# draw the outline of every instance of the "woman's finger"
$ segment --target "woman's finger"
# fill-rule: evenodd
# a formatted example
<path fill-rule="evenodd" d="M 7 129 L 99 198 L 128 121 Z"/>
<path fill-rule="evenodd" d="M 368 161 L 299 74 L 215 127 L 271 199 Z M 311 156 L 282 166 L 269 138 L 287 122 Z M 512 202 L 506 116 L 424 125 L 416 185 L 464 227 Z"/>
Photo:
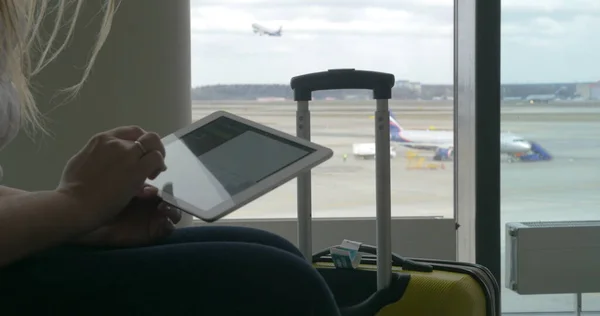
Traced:
<path fill-rule="evenodd" d="M 161 202 L 159 206 L 159 210 L 166 216 L 170 219 L 172 223 L 176 224 L 181 220 L 182 216 L 181 211 L 178 209 L 164 202 Z"/>
<path fill-rule="evenodd" d="M 144 185 L 140 190 L 136 196 L 139 198 L 145 199 L 146 198 L 151 198 L 157 196 L 158 192 L 158 190 L 156 187 L 149 185 Z"/>

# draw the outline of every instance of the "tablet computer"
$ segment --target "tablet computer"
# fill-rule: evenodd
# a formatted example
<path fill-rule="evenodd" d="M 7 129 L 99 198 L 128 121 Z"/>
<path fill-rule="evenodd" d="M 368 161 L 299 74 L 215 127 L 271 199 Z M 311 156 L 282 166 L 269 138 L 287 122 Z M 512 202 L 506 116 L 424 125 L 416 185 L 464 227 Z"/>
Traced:
<path fill-rule="evenodd" d="M 334 151 L 325 147 L 224 111 L 217 111 L 162 139 L 166 150 L 165 162 L 168 168 L 155 179 L 146 182 L 158 188 L 160 197 L 167 203 L 206 222 L 213 222 L 232 212 L 294 178 L 303 172 L 309 170 L 332 157 Z"/>

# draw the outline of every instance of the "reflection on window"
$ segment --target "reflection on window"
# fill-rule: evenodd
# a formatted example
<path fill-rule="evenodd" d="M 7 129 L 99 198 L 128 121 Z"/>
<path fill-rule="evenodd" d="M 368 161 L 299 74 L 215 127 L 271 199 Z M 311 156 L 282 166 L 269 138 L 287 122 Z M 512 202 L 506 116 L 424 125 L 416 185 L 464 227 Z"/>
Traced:
<path fill-rule="evenodd" d="M 545 221 L 580 220 L 600 220 L 598 192 L 600 188 L 597 171 L 600 161 L 600 72 L 597 53 L 600 43 L 593 39 L 600 24 L 600 2 L 579 0 L 546 0 L 530 1 L 503 0 L 502 10 L 502 128 L 523 137 L 513 141 L 527 142 L 531 145 L 528 150 L 521 153 L 510 162 L 528 161 L 529 163 L 502 163 L 502 222 Z M 574 294 L 520 296 L 505 288 L 503 276 L 503 313 L 527 313 L 571 315 L 574 311 Z M 584 296 L 583 307 L 586 312 L 600 311 L 600 300 L 599 296 Z M 504 229 L 501 243 L 504 247 Z"/>
<path fill-rule="evenodd" d="M 348 1 L 344 2 L 271 0 L 255 1 L 229 1 L 191 0 L 193 97 L 193 118 L 198 119 L 215 110 L 225 110 L 295 135 L 295 105 L 289 81 L 295 75 L 335 68 L 355 68 L 393 73 L 397 79 L 390 105 L 390 116 L 392 163 L 392 203 L 394 216 L 453 218 L 453 1 L 427 2 L 423 4 L 417 1 Z M 314 93 L 312 105 L 312 140 L 333 149 L 335 157 L 313 170 L 313 208 L 315 217 L 375 217 L 374 113 L 375 104 L 369 91 L 344 90 Z M 292 181 L 232 214 L 230 218 L 296 217 L 296 181 Z"/>

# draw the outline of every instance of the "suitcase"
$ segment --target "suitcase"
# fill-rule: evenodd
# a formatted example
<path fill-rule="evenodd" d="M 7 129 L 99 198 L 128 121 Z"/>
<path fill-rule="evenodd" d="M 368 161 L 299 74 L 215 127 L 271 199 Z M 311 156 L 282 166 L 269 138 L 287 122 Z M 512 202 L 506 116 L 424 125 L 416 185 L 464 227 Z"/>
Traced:
<path fill-rule="evenodd" d="M 372 91 L 377 107 L 375 112 L 376 146 L 376 202 L 377 230 L 376 247 L 350 241 L 362 257 L 358 266 L 354 267 L 343 266 L 339 257 L 332 256 L 332 247 L 312 254 L 312 237 L 311 174 L 309 170 L 297 177 L 298 245 L 305 257 L 312 262 L 327 282 L 343 315 L 373 315 L 384 316 L 413 315 L 433 316 L 440 315 L 465 316 L 500 316 L 498 283 L 488 269 L 480 265 L 439 260 L 404 258 L 392 252 L 391 221 L 389 104 L 395 79 L 393 74 L 349 69 L 335 69 L 297 76 L 290 80 L 297 106 L 296 124 L 297 136 L 311 140 L 309 102 L 314 91 L 344 89 L 367 89 Z"/>

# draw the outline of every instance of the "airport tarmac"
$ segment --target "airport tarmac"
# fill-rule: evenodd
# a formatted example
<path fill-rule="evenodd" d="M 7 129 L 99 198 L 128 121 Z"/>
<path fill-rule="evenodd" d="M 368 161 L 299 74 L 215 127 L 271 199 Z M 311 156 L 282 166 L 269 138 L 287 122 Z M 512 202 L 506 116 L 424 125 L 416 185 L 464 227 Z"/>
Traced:
<path fill-rule="evenodd" d="M 503 164 L 501 172 L 502 178 L 502 245 L 504 245 L 504 222 L 542 221 L 600 220 L 600 197 L 598 193 L 600 188 L 600 137 L 600 120 L 595 121 L 563 122 L 558 121 L 548 122 L 506 122 L 503 127 L 539 143 L 555 157 L 551 162 Z M 525 311 L 538 312 L 542 310 L 550 312 L 574 310 L 574 295 L 519 296 L 508 290 L 502 289 L 504 311 Z M 585 310 L 600 311 L 600 295 L 583 295 L 583 305 Z M 504 264 L 504 248 L 501 256 Z M 599 107 L 596 112 L 600 113 Z"/>
<path fill-rule="evenodd" d="M 552 161 L 542 162 L 502 164 L 502 236 L 505 222 L 573 220 L 600 220 L 600 180 L 600 114 L 600 104 L 561 103 L 545 105 L 507 105 L 502 108 L 502 129 L 515 133 L 538 143 L 555 157 Z M 373 106 L 367 100 L 346 105 L 328 102 L 312 106 L 312 140 L 334 149 L 334 157 L 313 170 L 313 204 L 315 217 L 332 217 L 375 216 L 374 175 L 374 160 L 355 160 L 351 153 L 353 143 L 374 141 Z M 453 216 L 453 162 L 446 162 L 436 170 L 407 170 L 407 161 L 404 150 L 399 150 L 396 158 L 392 160 L 392 203 L 394 216 Z M 197 119 L 216 110 L 226 110 L 295 135 L 295 107 L 293 102 L 278 104 L 243 102 L 236 103 L 216 102 L 211 104 L 193 104 L 193 118 Z M 428 128 L 452 129 L 452 109 L 449 102 L 393 102 L 390 106 L 403 128 L 422 129 Z M 519 296 L 504 288 L 504 280 L 500 280 L 503 288 L 503 313 L 534 312 L 539 315 L 562 315 L 555 312 L 571 315 L 574 310 L 574 295 Z M 228 216 L 234 218 L 296 217 L 296 194 L 294 180 Z M 587 311 L 600 311 L 600 295 L 584 295 L 583 307 Z"/>

